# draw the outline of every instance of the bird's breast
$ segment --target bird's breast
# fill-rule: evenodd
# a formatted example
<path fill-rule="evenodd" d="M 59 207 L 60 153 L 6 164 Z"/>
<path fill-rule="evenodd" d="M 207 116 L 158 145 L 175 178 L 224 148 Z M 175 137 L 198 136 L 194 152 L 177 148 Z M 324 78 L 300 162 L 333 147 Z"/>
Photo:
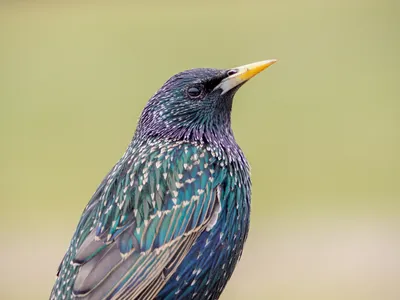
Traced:
<path fill-rule="evenodd" d="M 204 231 L 194 243 L 188 254 L 173 276 L 160 294 L 161 298 L 169 296 L 169 291 L 174 291 L 175 296 L 194 298 L 199 295 L 210 297 L 209 299 L 217 299 L 222 291 L 233 272 L 239 259 L 240 259 L 249 228 L 250 204 L 250 182 L 248 174 L 240 173 L 240 168 L 236 169 L 234 166 L 228 167 L 226 177 L 218 188 L 218 199 L 220 207 L 218 213 L 217 220 L 212 220 L 209 222 L 215 222 L 209 230 Z"/>

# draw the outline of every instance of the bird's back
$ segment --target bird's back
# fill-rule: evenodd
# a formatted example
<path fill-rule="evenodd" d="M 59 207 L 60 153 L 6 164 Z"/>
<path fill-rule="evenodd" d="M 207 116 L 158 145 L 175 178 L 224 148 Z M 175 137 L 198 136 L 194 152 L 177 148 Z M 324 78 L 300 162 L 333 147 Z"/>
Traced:
<path fill-rule="evenodd" d="M 214 299 L 218 297 L 230 276 L 241 253 L 248 229 L 250 198 L 250 182 L 247 163 L 238 147 L 234 158 L 220 148 L 194 142 L 174 141 L 167 139 L 150 139 L 143 142 L 132 143 L 123 157 L 105 178 L 84 211 L 68 250 L 59 268 L 50 299 L 70 299 L 73 295 L 82 299 L 144 299 L 197 298 Z"/>

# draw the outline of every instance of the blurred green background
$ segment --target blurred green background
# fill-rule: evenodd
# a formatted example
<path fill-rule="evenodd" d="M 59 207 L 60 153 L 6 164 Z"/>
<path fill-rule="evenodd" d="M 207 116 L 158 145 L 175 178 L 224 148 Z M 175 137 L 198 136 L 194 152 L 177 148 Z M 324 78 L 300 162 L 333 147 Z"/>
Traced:
<path fill-rule="evenodd" d="M 279 62 L 242 88 L 234 100 L 233 124 L 236 137 L 252 165 L 253 192 L 251 232 L 241 261 L 221 299 L 400 299 L 400 30 L 400 2 L 395 0 L 279 1 L 155 1 L 144 3 L 113 1 L 3 1 L 0 5 L 0 197 L 1 201 L 0 220 L 0 299 L 47 299 L 54 281 L 56 269 L 66 250 L 82 210 L 105 174 L 122 155 L 132 136 L 138 117 L 148 98 L 173 74 L 188 68 L 201 67 L 227 68 L 269 58 L 278 58 Z"/>

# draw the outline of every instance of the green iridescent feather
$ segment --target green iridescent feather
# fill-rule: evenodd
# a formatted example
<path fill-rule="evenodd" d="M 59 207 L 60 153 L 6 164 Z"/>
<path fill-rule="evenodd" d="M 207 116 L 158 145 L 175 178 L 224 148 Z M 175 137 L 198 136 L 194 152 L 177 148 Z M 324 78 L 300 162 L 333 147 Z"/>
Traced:
<path fill-rule="evenodd" d="M 109 294 L 124 291 L 123 285 L 129 285 L 136 295 L 145 296 L 142 293 L 151 279 L 163 270 L 165 278 L 171 275 L 187 252 L 190 244 L 207 226 L 218 206 L 217 188 L 227 170 L 215 174 L 216 160 L 214 152 L 208 150 L 202 145 L 195 143 L 149 141 L 138 147 L 130 148 L 122 159 L 109 173 L 85 210 L 67 254 L 61 264 L 56 285 L 56 291 L 68 298 L 73 293 L 84 299 L 95 299 L 107 290 Z M 73 290 L 69 289 L 71 280 L 74 281 Z"/>

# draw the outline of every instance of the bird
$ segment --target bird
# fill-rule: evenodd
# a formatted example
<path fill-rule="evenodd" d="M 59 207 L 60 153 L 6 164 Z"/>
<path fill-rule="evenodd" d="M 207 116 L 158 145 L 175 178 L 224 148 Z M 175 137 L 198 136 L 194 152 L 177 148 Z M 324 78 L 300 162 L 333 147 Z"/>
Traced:
<path fill-rule="evenodd" d="M 83 212 L 67 251 L 58 268 L 56 279 L 50 295 L 50 300 L 73 299 L 82 300 L 101 299 L 219 299 L 241 256 L 249 229 L 251 194 L 250 166 L 243 152 L 236 142 L 231 125 L 231 113 L 234 95 L 245 82 L 276 62 L 275 58 L 228 69 L 201 68 L 186 70 L 171 77 L 148 101 L 141 114 L 133 137 L 125 153 L 101 182 Z"/>

